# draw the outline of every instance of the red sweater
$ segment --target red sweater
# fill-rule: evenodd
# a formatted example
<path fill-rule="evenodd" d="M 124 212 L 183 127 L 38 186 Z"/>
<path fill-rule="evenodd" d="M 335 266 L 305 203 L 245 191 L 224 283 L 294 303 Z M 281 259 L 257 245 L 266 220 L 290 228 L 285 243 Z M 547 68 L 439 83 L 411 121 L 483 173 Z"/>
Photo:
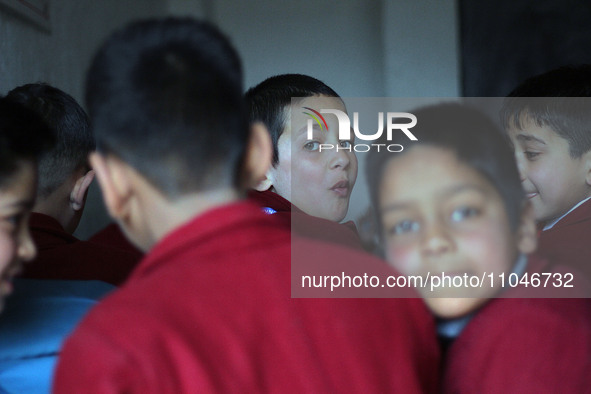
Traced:
<path fill-rule="evenodd" d="M 590 393 L 591 359 L 591 298 L 522 298 L 528 296 L 559 297 L 580 294 L 589 295 L 589 285 L 582 280 L 577 281 L 575 272 L 575 286 L 580 289 L 526 288 L 522 287 L 506 291 L 503 298 L 493 299 L 478 311 L 449 349 L 444 380 L 444 393 Z M 530 272 L 571 272 L 571 269 L 552 269 L 542 261 L 533 259 Z"/>
<path fill-rule="evenodd" d="M 492 300 L 473 318 L 449 350 L 444 393 L 588 393 L 591 374 L 591 299 L 543 299 L 504 298 Z"/>
<path fill-rule="evenodd" d="M 95 393 L 276 392 L 398 392 L 409 393 L 432 392 L 437 389 L 439 356 L 432 319 L 422 302 L 416 299 L 290 299 L 290 232 L 252 203 L 242 202 L 215 209 L 199 216 L 169 234 L 150 251 L 125 285 L 91 311 L 64 347 L 58 366 L 54 388 L 57 393 Z M 351 256 L 351 251 L 342 249 L 341 256 Z M 307 240 L 313 246 L 318 242 Z"/>
<path fill-rule="evenodd" d="M 80 240 L 65 231 L 56 219 L 40 213 L 32 213 L 30 220 L 31 233 L 38 250 L 37 257 L 31 262 L 25 265 L 22 277 L 33 279 L 91 280 L 99 280 L 119 286 L 129 275 L 142 256 L 140 252 L 131 248 L 127 249 L 116 247 L 111 247 L 104 244 Z M 122 236 L 113 235 L 112 240 Z"/>
<path fill-rule="evenodd" d="M 354 222 L 350 221 L 342 224 L 309 215 L 300 210 L 278 194 L 268 190 L 263 192 L 254 191 L 250 191 L 248 197 L 257 204 L 264 208 L 270 208 L 274 211 L 273 215 L 285 226 L 289 228 L 299 235 L 309 238 L 320 240 L 345 246 L 356 249 L 363 250 L 363 246 L 358 234 Z"/>
<path fill-rule="evenodd" d="M 539 244 L 536 253 L 549 261 L 556 262 L 575 268 L 586 276 L 587 280 L 591 280 L 591 200 L 588 200 L 563 218 L 550 229 L 541 232 L 539 239 Z"/>

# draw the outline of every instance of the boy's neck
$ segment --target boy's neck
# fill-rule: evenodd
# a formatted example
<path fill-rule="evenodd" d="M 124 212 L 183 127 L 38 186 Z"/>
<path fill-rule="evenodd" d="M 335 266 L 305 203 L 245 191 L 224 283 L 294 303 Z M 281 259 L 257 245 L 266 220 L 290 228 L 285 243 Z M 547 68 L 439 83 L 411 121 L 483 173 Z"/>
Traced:
<path fill-rule="evenodd" d="M 220 206 L 229 204 L 243 198 L 242 194 L 238 191 L 231 187 L 229 188 L 201 192 L 180 197 L 173 200 L 161 199 L 155 199 L 150 202 L 145 211 L 150 232 L 150 245 L 143 249 L 149 249 L 172 231 L 190 221 L 195 217 Z"/>

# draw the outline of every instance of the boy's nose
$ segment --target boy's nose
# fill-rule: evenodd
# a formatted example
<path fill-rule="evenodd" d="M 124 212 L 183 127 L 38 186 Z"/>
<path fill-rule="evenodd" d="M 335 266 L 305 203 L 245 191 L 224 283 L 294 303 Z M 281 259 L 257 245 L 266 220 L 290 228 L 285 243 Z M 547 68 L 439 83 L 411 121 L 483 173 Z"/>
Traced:
<path fill-rule="evenodd" d="M 522 182 L 527 178 L 526 173 L 526 165 L 523 158 L 522 158 L 518 156 L 516 159 L 517 167 L 521 182 Z"/>
<path fill-rule="evenodd" d="M 422 249 L 424 254 L 428 256 L 434 256 L 446 253 L 452 250 L 454 243 L 452 238 L 445 227 L 439 224 L 430 224 L 425 230 L 422 241 Z"/>
<path fill-rule="evenodd" d="M 31 236 L 28 227 L 22 230 L 19 242 L 17 253 L 18 257 L 23 261 L 30 261 L 36 257 L 37 251 L 35 244 Z"/>
<path fill-rule="evenodd" d="M 339 150 L 333 154 L 330 160 L 330 164 L 329 164 L 331 169 L 341 168 L 345 168 L 349 165 L 350 161 L 349 155 L 347 151 L 341 150 Z"/>

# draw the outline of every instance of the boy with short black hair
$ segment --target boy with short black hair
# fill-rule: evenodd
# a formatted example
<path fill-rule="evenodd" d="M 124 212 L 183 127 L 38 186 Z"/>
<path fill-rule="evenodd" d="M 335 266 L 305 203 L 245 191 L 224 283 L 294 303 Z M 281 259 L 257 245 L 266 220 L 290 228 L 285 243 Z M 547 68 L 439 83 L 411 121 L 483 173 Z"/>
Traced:
<path fill-rule="evenodd" d="M 66 344 L 57 369 L 55 392 L 146 393 L 179 392 L 270 392 L 401 391 L 414 392 L 435 391 L 437 383 L 437 351 L 433 351 L 430 321 L 419 301 L 411 299 L 394 300 L 296 300 L 290 298 L 290 233 L 251 202 L 242 200 L 244 189 L 263 176 L 271 159 L 271 144 L 266 130 L 255 124 L 250 133 L 244 118 L 240 59 L 228 40 L 214 26 L 190 19 L 173 18 L 135 22 L 114 34 L 105 42 L 92 62 L 87 81 L 87 100 L 99 150 L 90 157 L 110 213 L 136 244 L 148 253 L 127 282 L 89 314 Z M 323 246 L 310 240 L 297 243 L 306 251 Z M 357 254 L 333 249 L 337 256 Z"/>
<path fill-rule="evenodd" d="M 129 245 L 126 249 L 92 242 L 81 241 L 72 235 L 77 227 L 83 212 L 88 191 L 95 175 L 88 163 L 88 156 L 95 148 L 95 139 L 90 129 L 87 115 L 73 97 L 59 89 L 43 83 L 20 85 L 8 93 L 7 98 L 23 105 L 39 115 L 55 134 L 56 142 L 54 148 L 42 156 L 39 162 L 39 186 L 36 203 L 31 216 L 30 225 L 39 252 L 37 258 L 25 267 L 22 277 L 38 279 L 101 280 L 118 286 L 124 281 L 142 255 Z"/>
<path fill-rule="evenodd" d="M 589 261 L 591 250 L 588 238 L 591 231 L 591 64 L 559 68 L 528 79 L 512 91 L 505 100 L 501 112 L 501 119 L 513 146 L 526 196 L 533 206 L 536 218 L 541 229 L 538 253 L 552 261 L 559 261 L 577 268 L 591 278 L 591 265 Z"/>
<path fill-rule="evenodd" d="M 522 190 L 515 162 L 502 134 L 491 120 L 476 110 L 457 104 L 441 104 L 410 111 L 418 118 L 413 133 L 419 140 L 406 145 L 400 153 L 371 152 L 366 167 L 372 200 L 377 216 L 384 257 L 403 274 L 422 277 L 449 277 L 447 284 L 432 288 L 427 284 L 419 289 L 431 311 L 439 318 L 438 331 L 445 343 L 451 342 L 445 367 L 444 392 L 457 393 L 486 392 L 578 392 L 586 388 L 591 367 L 591 320 L 589 299 L 557 299 L 532 297 L 589 296 L 589 288 L 563 289 L 559 280 L 546 287 L 536 287 L 533 280 L 527 286 L 522 279 L 541 272 L 552 273 L 548 264 L 531 255 L 536 245 L 534 218 Z M 514 281 L 520 289 L 514 289 L 508 284 L 510 276 Z M 459 278 L 470 278 L 469 282 L 456 281 Z M 569 360 L 562 364 L 556 360 Z"/>
<path fill-rule="evenodd" d="M 307 140 L 307 124 L 309 119 L 316 118 L 321 109 L 337 109 L 346 112 L 345 104 L 334 90 L 318 79 L 303 74 L 283 74 L 271 77 L 248 90 L 245 95 L 250 123 L 262 122 L 269 131 L 273 145 L 273 156 L 271 165 L 265 176 L 255 188 L 259 192 L 251 192 L 249 196 L 262 205 L 267 213 L 273 214 L 297 232 L 316 239 L 328 240 L 352 247 L 362 248 L 354 223 L 350 221 L 343 226 L 334 224 L 341 221 L 347 213 L 352 190 L 357 177 L 357 159 L 352 147 L 353 141 L 338 141 L 338 127 L 335 116 L 326 116 L 320 126 L 313 122 L 313 140 Z M 345 149 L 320 151 L 320 144 L 331 144 Z"/>

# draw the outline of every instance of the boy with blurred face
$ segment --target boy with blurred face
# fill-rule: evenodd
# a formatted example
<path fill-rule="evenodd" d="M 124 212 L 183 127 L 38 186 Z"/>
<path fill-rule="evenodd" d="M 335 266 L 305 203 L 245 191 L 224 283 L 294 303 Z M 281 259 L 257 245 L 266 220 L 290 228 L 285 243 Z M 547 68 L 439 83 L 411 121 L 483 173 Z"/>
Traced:
<path fill-rule="evenodd" d="M 367 163 L 367 175 L 378 222 L 384 257 L 403 274 L 425 278 L 443 278 L 439 286 L 431 287 L 429 281 L 418 289 L 432 313 L 439 318 L 438 331 L 444 347 L 450 345 L 446 363 L 443 392 L 505 392 L 576 391 L 585 386 L 590 368 L 588 361 L 591 351 L 591 320 L 589 299 L 564 299 L 536 298 L 535 284 L 521 286 L 531 275 L 552 274 L 551 265 L 532 254 L 537 243 L 533 213 L 523 193 L 515 161 L 501 133 L 492 122 L 476 110 L 456 104 L 441 104 L 411 111 L 418 119 L 412 133 L 419 139 L 398 153 L 372 152 Z M 511 276 L 517 279 L 518 291 L 500 280 Z M 589 288 L 574 287 L 572 296 L 588 295 Z M 549 285 L 541 294 L 545 297 L 557 296 Z M 569 365 L 557 365 L 556 360 L 569 359 Z"/>

